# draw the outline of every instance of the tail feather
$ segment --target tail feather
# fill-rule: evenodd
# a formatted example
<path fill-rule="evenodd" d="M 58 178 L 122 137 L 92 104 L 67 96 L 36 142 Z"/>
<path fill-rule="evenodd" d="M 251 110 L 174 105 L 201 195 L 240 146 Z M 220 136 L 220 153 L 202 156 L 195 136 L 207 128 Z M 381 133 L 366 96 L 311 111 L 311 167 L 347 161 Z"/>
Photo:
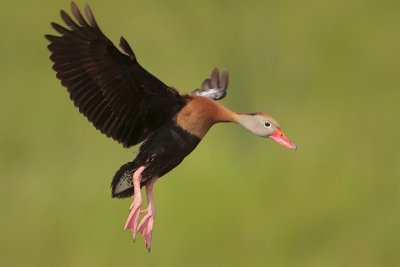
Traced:
<path fill-rule="evenodd" d="M 124 198 L 132 196 L 134 191 L 133 186 L 133 173 L 137 170 L 139 166 L 138 167 L 134 160 L 125 164 L 121 166 L 114 176 L 111 183 L 112 195 L 113 198 L 117 197 L 118 198 Z"/>

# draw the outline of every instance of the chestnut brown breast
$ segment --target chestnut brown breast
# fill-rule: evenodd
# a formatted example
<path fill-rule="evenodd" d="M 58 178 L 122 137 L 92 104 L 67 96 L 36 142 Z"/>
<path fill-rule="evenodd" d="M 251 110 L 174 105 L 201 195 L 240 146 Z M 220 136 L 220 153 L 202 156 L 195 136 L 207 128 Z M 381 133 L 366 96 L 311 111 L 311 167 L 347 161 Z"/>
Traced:
<path fill-rule="evenodd" d="M 202 138 L 215 123 L 222 122 L 237 122 L 237 114 L 231 111 L 222 105 L 215 101 L 205 97 L 197 96 L 186 96 L 187 103 L 180 111 L 177 115 L 176 120 L 178 125 L 191 134 L 196 136 Z"/>

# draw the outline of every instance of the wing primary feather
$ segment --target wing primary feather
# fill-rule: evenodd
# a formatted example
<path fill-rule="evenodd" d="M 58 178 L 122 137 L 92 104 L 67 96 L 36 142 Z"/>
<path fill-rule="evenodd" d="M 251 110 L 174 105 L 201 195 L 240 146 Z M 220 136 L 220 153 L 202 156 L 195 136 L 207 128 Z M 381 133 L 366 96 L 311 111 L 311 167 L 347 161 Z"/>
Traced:
<path fill-rule="evenodd" d="M 207 80 L 204 80 L 202 84 L 201 89 L 206 90 L 212 89 L 211 88 L 211 80 L 209 79 L 205 79 Z"/>
<path fill-rule="evenodd" d="M 219 72 L 217 68 L 214 68 L 211 75 L 211 88 L 218 88 L 219 82 Z"/>
<path fill-rule="evenodd" d="M 72 0 L 71 5 L 71 9 L 75 17 L 81 26 L 86 27 L 90 27 L 86 21 L 83 17 L 76 4 Z"/>
<path fill-rule="evenodd" d="M 56 23 L 52 22 L 51 21 L 51 26 L 58 32 L 61 34 L 65 35 L 66 34 L 71 32 L 71 31 L 67 29 Z"/>
<path fill-rule="evenodd" d="M 220 83 L 220 87 L 226 90 L 228 86 L 229 76 L 229 72 L 225 69 L 222 71 Z"/>
<path fill-rule="evenodd" d="M 62 37 L 52 35 L 48 34 L 46 34 L 45 37 L 47 40 L 54 44 L 55 43 L 56 43 L 60 40 L 62 40 Z"/>
<path fill-rule="evenodd" d="M 88 19 L 88 23 L 91 24 L 89 25 L 97 29 L 99 29 L 99 28 L 92 12 L 88 4 L 86 4 L 84 8 L 85 9 L 85 13 Z"/>
<path fill-rule="evenodd" d="M 126 38 L 122 37 L 120 39 L 120 43 L 119 45 L 122 50 L 129 56 L 131 60 L 136 61 L 136 57 L 133 51 L 128 43 L 125 39 Z"/>
<path fill-rule="evenodd" d="M 74 30 L 79 28 L 79 25 L 76 24 L 67 13 L 63 10 L 61 10 L 60 13 L 60 15 L 63 21 L 72 29 L 74 29 Z"/>

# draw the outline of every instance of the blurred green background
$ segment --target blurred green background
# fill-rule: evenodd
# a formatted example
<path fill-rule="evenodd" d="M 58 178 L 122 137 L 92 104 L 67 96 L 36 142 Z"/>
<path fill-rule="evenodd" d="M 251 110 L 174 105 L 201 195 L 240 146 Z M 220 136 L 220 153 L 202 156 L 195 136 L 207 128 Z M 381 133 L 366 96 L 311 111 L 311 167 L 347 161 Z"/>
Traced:
<path fill-rule="evenodd" d="M 266 111 L 278 119 L 286 134 L 300 147 L 296 153 L 267 140 L 256 137 L 235 125 L 216 125 L 194 152 L 177 168 L 156 183 L 155 190 L 157 210 L 152 252 L 148 255 L 141 238 L 133 245 L 130 233 L 122 231 L 132 199 L 118 200 L 110 198 L 109 182 L 119 166 L 132 159 L 137 148 L 125 150 L 116 143 L 100 134 L 74 107 L 51 67 L 44 33 L 54 33 L 49 24 L 51 20 L 60 22 L 59 9 L 69 10 L 69 1 L 5 1 L 1 3 L 0 96 L 0 266 L 316 266 L 400 266 L 400 92 L 400 1 L 317 0 L 294 1 L 89 1 L 101 29 L 115 42 L 123 35 L 130 42 L 142 65 L 166 83 L 187 92 L 197 87 L 215 66 L 228 68 L 231 73 L 229 93 L 223 103 L 234 110 L 243 112 Z M 86 2 L 78 1 L 80 7 Z"/>

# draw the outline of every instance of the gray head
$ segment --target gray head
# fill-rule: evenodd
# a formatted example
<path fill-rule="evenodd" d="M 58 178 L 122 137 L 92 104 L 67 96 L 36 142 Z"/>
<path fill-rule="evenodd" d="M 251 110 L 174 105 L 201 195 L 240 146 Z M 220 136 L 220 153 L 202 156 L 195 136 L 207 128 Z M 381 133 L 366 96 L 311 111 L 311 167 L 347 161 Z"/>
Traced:
<path fill-rule="evenodd" d="M 289 140 L 282 132 L 278 123 L 275 119 L 266 113 L 262 112 L 255 113 L 239 114 L 239 118 L 238 123 L 253 133 L 259 136 L 268 138 L 272 139 L 277 142 L 284 146 L 296 150 L 296 145 Z"/>

